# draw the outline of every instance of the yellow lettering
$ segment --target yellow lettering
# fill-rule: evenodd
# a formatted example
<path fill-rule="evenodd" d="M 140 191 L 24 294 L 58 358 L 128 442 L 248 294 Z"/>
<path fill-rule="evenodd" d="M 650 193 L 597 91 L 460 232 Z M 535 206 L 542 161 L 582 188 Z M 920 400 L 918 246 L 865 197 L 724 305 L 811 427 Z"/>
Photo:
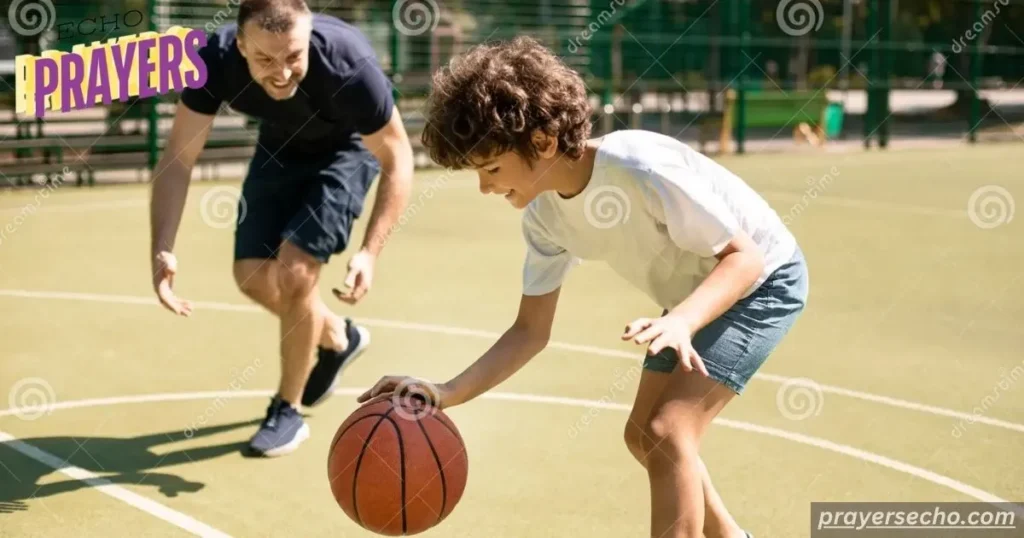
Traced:
<path fill-rule="evenodd" d="M 35 115 L 35 96 L 36 92 L 35 67 L 36 57 L 31 55 L 20 55 L 15 57 L 16 74 L 16 81 L 15 85 L 16 91 L 16 102 L 15 111 L 19 114 Z"/>

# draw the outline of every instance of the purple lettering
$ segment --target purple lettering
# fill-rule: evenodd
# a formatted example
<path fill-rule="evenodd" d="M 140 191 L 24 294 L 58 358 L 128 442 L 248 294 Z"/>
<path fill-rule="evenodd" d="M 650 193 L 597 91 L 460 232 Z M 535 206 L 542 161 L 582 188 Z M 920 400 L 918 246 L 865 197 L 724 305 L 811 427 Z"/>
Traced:
<path fill-rule="evenodd" d="M 181 91 L 182 87 L 181 69 L 181 65 L 183 57 L 181 40 L 176 35 L 166 35 L 159 38 L 159 69 L 160 73 L 159 80 L 159 92 L 162 94 L 169 92 L 169 80 L 172 81 L 174 91 Z"/>
<path fill-rule="evenodd" d="M 85 108 L 84 98 L 82 92 L 82 85 L 85 67 L 82 57 L 76 53 L 68 53 L 61 56 L 61 71 L 63 75 L 63 80 L 61 86 L 61 92 L 62 100 L 61 111 L 66 113 L 73 109 L 77 110 Z M 74 99 L 74 104 L 72 104 L 72 96 Z"/>
<path fill-rule="evenodd" d="M 35 62 L 35 79 L 36 83 L 35 102 L 35 112 L 37 118 L 43 118 L 45 111 L 45 98 L 56 90 L 58 86 L 58 66 L 56 61 L 50 58 L 38 58 Z"/>
<path fill-rule="evenodd" d="M 208 69 L 198 51 L 207 44 L 207 34 L 198 29 L 193 29 L 187 34 L 184 52 L 194 66 L 195 66 L 197 74 L 189 73 L 185 74 L 185 82 L 188 87 L 194 89 L 203 87 L 207 81 L 208 75 Z"/>
<path fill-rule="evenodd" d="M 147 98 L 157 95 L 156 89 L 152 85 L 150 76 L 155 70 L 150 53 L 157 43 L 155 38 L 141 40 L 138 47 L 139 55 L 139 98 Z"/>
<path fill-rule="evenodd" d="M 110 105 L 112 100 L 107 62 L 106 50 L 102 48 L 96 48 L 91 56 L 89 82 L 89 86 L 86 99 L 88 106 L 93 106 L 97 104 L 97 97 L 103 96 L 103 104 Z"/>
<path fill-rule="evenodd" d="M 128 42 L 124 48 L 127 52 L 122 55 L 122 48 L 121 44 L 116 44 L 111 47 L 112 56 L 119 83 L 119 100 L 123 102 L 127 101 L 129 97 L 129 79 L 131 72 L 133 61 L 135 57 L 136 42 Z"/>

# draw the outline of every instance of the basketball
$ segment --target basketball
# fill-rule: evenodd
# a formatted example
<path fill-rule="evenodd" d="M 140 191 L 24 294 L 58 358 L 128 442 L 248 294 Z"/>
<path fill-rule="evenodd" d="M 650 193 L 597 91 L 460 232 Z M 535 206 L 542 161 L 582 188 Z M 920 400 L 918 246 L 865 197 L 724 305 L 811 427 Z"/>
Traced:
<path fill-rule="evenodd" d="M 332 492 L 338 504 L 353 521 L 365 529 L 383 535 L 413 535 L 434 527 L 449 515 L 460 500 L 466 485 L 468 473 L 468 458 L 463 440 L 456 426 L 440 409 L 426 404 L 420 399 L 402 397 L 365 404 L 355 411 L 340 425 L 330 447 L 328 458 L 328 475 Z"/>

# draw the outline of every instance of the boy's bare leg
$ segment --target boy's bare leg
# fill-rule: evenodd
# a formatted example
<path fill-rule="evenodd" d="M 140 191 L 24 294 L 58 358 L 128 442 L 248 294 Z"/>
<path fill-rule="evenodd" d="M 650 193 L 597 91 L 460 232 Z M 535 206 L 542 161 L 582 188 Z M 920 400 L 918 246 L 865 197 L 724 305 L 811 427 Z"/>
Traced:
<path fill-rule="evenodd" d="M 731 398 L 733 393 L 712 381 L 693 374 L 684 374 L 678 369 L 674 375 L 645 369 L 642 376 L 633 409 L 626 428 L 625 437 L 629 452 L 650 472 L 652 493 L 652 536 L 701 536 L 701 531 L 694 534 L 678 533 L 681 522 L 675 516 L 659 531 L 656 527 L 665 525 L 657 521 L 667 519 L 664 513 L 688 513 L 692 515 L 703 512 L 703 524 L 698 527 L 707 538 L 743 538 L 745 534 L 729 513 L 711 481 L 706 467 L 698 454 L 699 438 L 711 420 Z M 695 417 L 686 428 L 674 427 L 679 431 L 696 430 L 696 436 L 679 435 L 676 441 L 669 441 L 665 435 L 657 436 L 653 426 L 665 427 L 674 421 L 665 417 L 666 404 L 678 399 L 669 394 L 669 383 L 679 383 L 682 375 L 700 378 L 707 386 L 692 387 L 689 392 L 705 390 L 708 398 L 681 400 L 701 410 L 701 414 L 711 413 L 710 417 Z M 703 510 L 692 510 L 695 498 L 703 505 Z M 666 470 L 665 465 L 680 462 L 680 467 Z M 700 484 L 699 493 L 693 488 L 694 475 Z M 662 414 L 655 422 L 654 410 L 657 405 Z M 686 394 L 687 389 L 681 388 L 673 394 Z M 680 508 L 691 505 L 691 509 L 680 512 Z M 680 453 L 691 455 L 684 460 Z M 658 500 L 670 497 L 671 502 Z M 707 402 L 713 398 L 717 400 L 712 403 Z M 651 451 L 659 453 L 651 457 Z M 666 506 L 654 506 L 660 502 Z M 657 470 L 652 472 L 652 463 Z M 679 402 L 672 405 L 678 408 Z M 690 533 L 694 530 L 691 524 Z"/>

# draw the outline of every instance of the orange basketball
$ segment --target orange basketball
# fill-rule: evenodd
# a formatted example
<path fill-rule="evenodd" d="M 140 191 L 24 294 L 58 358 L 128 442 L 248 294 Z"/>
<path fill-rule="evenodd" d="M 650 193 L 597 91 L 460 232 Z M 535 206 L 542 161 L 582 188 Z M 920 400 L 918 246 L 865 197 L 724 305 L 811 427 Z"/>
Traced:
<path fill-rule="evenodd" d="M 338 504 L 351 519 L 367 530 L 384 535 L 413 535 L 434 527 L 450 514 L 461 498 L 467 482 L 468 462 L 465 445 L 454 423 L 440 410 L 418 399 L 402 397 L 366 404 L 355 411 L 341 424 L 331 444 L 328 456 L 328 476 L 332 492 Z"/>

